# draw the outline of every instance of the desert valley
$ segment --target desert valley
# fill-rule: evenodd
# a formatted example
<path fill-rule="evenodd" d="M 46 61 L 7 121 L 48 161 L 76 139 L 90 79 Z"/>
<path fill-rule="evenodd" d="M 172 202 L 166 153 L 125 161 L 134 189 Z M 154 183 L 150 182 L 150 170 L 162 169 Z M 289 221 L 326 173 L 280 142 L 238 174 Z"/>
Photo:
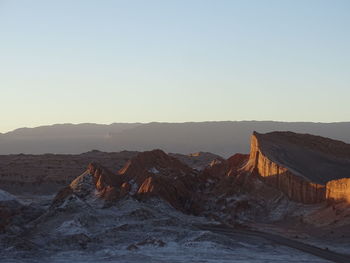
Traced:
<path fill-rule="evenodd" d="M 0 259 L 0 263 L 312 263 L 332 262 L 350 263 L 350 33 L 350 0 L 233 0 L 204 1 L 200 0 L 124 0 L 102 1 L 91 0 L 29 1 L 0 0 Z"/>
<path fill-rule="evenodd" d="M 163 262 L 350 262 L 349 248 L 350 232 L 350 145 L 339 141 L 314 135 L 289 132 L 275 132 L 263 133 L 253 132 L 250 136 L 250 153 L 235 153 L 228 158 L 206 152 L 187 154 L 167 153 L 160 149 L 141 152 L 136 151 L 104 152 L 95 150 L 81 154 L 43 154 L 39 155 L 17 154 L 0 156 L 0 230 L 1 262 Z"/>

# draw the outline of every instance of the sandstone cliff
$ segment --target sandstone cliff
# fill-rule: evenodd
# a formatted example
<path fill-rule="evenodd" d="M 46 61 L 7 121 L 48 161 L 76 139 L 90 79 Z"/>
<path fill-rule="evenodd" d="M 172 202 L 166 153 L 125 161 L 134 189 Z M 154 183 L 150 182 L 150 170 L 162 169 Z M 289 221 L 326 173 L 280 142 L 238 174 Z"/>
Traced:
<path fill-rule="evenodd" d="M 327 195 L 326 193 L 327 200 L 334 201 L 345 201 L 350 204 L 350 178 L 344 178 L 337 180 L 333 180 L 327 183 L 326 187 L 327 189 Z"/>
<path fill-rule="evenodd" d="M 254 132 L 251 138 L 251 150 L 249 160 L 244 169 L 256 173 L 262 178 L 264 182 L 277 188 L 283 192 L 292 200 L 304 203 L 316 203 L 324 201 L 331 196 L 335 199 L 338 196 L 342 196 L 347 195 L 348 188 L 341 181 L 337 183 L 331 183 L 331 181 L 347 177 L 350 177 L 350 145 L 337 141 L 322 137 L 304 134 L 297 134 L 290 132 L 277 132 L 262 134 Z M 342 184 L 341 188 L 333 189 L 340 184 Z"/>

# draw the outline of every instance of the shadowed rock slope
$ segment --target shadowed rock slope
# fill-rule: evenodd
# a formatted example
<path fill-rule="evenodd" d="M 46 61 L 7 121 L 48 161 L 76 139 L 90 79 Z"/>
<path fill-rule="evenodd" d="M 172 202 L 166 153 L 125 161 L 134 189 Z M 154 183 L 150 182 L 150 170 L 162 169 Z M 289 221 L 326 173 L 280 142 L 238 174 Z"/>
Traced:
<path fill-rule="evenodd" d="M 169 153 L 169 155 L 176 158 L 196 170 L 201 171 L 205 169 L 211 163 L 216 160 L 225 160 L 221 156 L 207 152 L 198 152 L 196 153 L 192 153 L 187 155 L 179 154 Z"/>
<path fill-rule="evenodd" d="M 27 206 L 22 204 L 16 197 L 0 189 L 0 234 L 5 231 L 13 233 L 17 233 L 19 231 L 19 227 L 25 224 L 34 219 L 40 215 L 42 211 L 39 209 L 30 205 Z"/>

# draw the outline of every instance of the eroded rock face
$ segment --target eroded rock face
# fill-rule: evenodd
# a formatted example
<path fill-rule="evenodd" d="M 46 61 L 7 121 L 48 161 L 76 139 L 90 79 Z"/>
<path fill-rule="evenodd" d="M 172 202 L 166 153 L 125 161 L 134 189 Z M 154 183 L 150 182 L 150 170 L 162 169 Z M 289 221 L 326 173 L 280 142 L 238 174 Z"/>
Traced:
<path fill-rule="evenodd" d="M 73 197 L 77 197 L 82 200 L 86 200 L 95 198 L 99 198 L 103 200 L 110 201 L 116 200 L 120 195 L 120 188 L 122 184 L 122 179 L 117 175 L 111 172 L 106 168 L 99 164 L 94 162 L 89 164 L 86 171 L 75 179 L 66 187 L 60 190 L 54 199 L 52 205 L 53 207 L 57 207 L 61 205 L 69 198 Z"/>
<path fill-rule="evenodd" d="M 300 144 L 289 132 L 284 139 L 284 134 L 270 135 L 266 136 L 257 134 L 252 135 L 250 155 L 236 154 L 225 160 L 220 158 L 212 160 L 211 165 L 199 172 L 160 150 L 149 151 L 141 153 L 129 160 L 119 172 L 114 174 L 98 163 L 91 163 L 84 174 L 75 179 L 72 183 L 58 194 L 55 200 L 61 200 L 57 203 L 59 207 L 68 197 L 79 203 L 75 197 L 88 202 L 93 199 L 104 200 L 111 204 L 128 197 L 144 201 L 155 197 L 164 200 L 176 209 L 186 213 L 219 216 L 225 215 L 226 219 L 233 223 L 237 220 L 255 220 L 259 218 L 266 218 L 266 220 L 274 220 L 283 216 L 284 212 L 273 212 L 288 204 L 289 200 L 307 204 L 318 203 L 326 200 L 327 196 L 344 198 L 343 193 L 327 192 L 324 174 L 312 174 L 312 169 L 308 168 L 304 174 L 299 171 L 303 171 L 305 158 L 311 158 L 311 163 L 316 164 L 318 159 L 324 160 L 327 156 L 325 151 L 318 146 L 311 149 L 313 144 L 309 142 Z M 347 163 L 345 159 L 338 156 L 334 159 L 328 159 L 333 162 Z M 294 157 L 300 153 L 303 158 Z M 337 173 L 342 174 L 338 169 Z M 334 178 L 334 175 L 328 177 Z"/>
<path fill-rule="evenodd" d="M 223 220 L 231 224 L 247 221 L 257 221 L 262 222 L 282 217 L 284 215 L 272 212 L 279 206 L 285 206 L 286 197 L 276 188 L 263 183 L 257 174 L 246 171 L 243 169 L 247 163 L 250 155 L 242 154 L 235 154 L 226 160 L 218 162 L 213 162 L 211 166 L 207 168 L 199 175 L 202 179 L 200 186 L 203 208 L 202 214 L 219 221 Z"/>
<path fill-rule="evenodd" d="M 54 154 L 32 155 L 28 154 L 6 155 L 0 155 L 0 185 L 3 190 L 16 194 L 53 194 L 72 182 L 87 166 L 92 161 L 101 165 L 114 173 L 116 173 L 125 166 L 127 162 L 138 154 L 138 152 L 132 151 L 110 152 L 110 153 L 94 150 L 86 153 L 73 155 L 63 154 Z M 186 165 L 198 171 L 203 169 L 209 165 L 214 159 L 223 159 L 219 156 L 214 154 L 203 152 L 187 155 L 181 154 L 169 154 L 169 156 L 174 157 Z"/>
<path fill-rule="evenodd" d="M 179 210 L 191 212 L 196 212 L 192 208 L 192 194 L 186 187 L 181 180 L 169 180 L 169 178 L 165 178 L 161 176 L 153 176 L 147 178 L 140 187 L 137 193 L 139 198 L 146 198 L 154 196 L 160 197 L 166 201 L 170 204 L 175 208 Z"/>
<path fill-rule="evenodd" d="M 304 203 L 318 203 L 326 200 L 329 195 L 340 195 L 336 191 L 326 190 L 326 185 L 331 188 L 337 185 L 328 182 L 344 177 L 350 176 L 350 145 L 318 136 L 298 134 L 287 132 L 276 132 L 265 134 L 259 134 L 255 132 L 251 138 L 251 150 L 249 160 L 244 169 L 258 174 L 266 183 L 275 187 L 283 192 L 292 200 Z"/>
<path fill-rule="evenodd" d="M 140 153 L 136 156 L 128 161 L 125 165 L 118 173 L 126 180 L 134 180 L 140 185 L 144 180 L 150 176 L 160 174 L 167 177 L 180 177 L 191 174 L 197 173 L 191 168 L 177 159 L 170 156 L 161 150 L 154 150 L 152 151 L 147 151 Z"/>
<path fill-rule="evenodd" d="M 196 211 L 194 203 L 196 189 L 198 185 L 198 172 L 175 158 L 167 154 L 160 150 L 142 152 L 132 159 L 119 172 L 119 174 L 124 181 L 130 185 L 130 194 L 134 194 L 135 197 L 142 199 L 155 196 L 161 198 L 169 203 L 175 208 L 183 211 L 192 212 Z"/>
<path fill-rule="evenodd" d="M 141 153 L 127 162 L 127 163 L 116 175 L 97 163 L 90 163 L 86 171 L 80 176 L 73 180 L 71 184 L 59 192 L 54 200 L 53 205 L 57 207 L 61 205 L 65 200 L 73 195 L 83 200 L 87 200 L 93 197 L 112 202 L 119 200 L 127 195 L 142 199 L 152 197 L 159 197 L 166 201 L 177 209 L 184 211 L 195 211 L 193 201 L 198 183 L 198 179 L 197 172 L 175 158 L 168 155 L 160 150 L 154 150 Z"/>
<path fill-rule="evenodd" d="M 348 203 L 350 203 L 350 178 L 344 178 L 342 179 L 329 181 L 326 186 L 327 190 L 327 200 L 334 201 L 344 201 Z"/>
<path fill-rule="evenodd" d="M 234 155 L 227 159 L 229 168 L 229 170 L 227 174 L 229 176 L 233 176 L 238 174 L 240 170 L 249 160 L 249 155 L 247 154 L 242 154 L 238 153 Z"/>

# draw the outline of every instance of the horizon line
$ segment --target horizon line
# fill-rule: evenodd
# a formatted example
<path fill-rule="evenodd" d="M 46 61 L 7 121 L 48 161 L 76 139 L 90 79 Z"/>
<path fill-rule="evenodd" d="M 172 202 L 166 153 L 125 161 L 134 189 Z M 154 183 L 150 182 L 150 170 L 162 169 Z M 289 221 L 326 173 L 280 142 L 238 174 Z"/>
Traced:
<path fill-rule="evenodd" d="M 346 123 L 350 123 L 350 121 L 335 121 L 331 122 L 315 121 L 292 121 L 272 120 L 209 120 L 205 121 L 161 121 L 139 122 L 113 122 L 109 123 L 81 122 L 77 122 L 75 123 L 71 122 L 44 124 L 36 126 L 28 126 L 20 127 L 13 129 L 5 131 L 0 131 L 0 135 L 4 135 L 23 129 L 30 129 L 43 128 L 57 126 L 70 125 L 74 126 L 83 125 L 91 125 L 106 126 L 110 126 L 116 124 L 137 124 L 141 125 L 152 124 L 176 124 L 203 123 L 236 122 L 263 122 L 286 123 L 302 123 L 325 124 L 333 124 Z"/>

